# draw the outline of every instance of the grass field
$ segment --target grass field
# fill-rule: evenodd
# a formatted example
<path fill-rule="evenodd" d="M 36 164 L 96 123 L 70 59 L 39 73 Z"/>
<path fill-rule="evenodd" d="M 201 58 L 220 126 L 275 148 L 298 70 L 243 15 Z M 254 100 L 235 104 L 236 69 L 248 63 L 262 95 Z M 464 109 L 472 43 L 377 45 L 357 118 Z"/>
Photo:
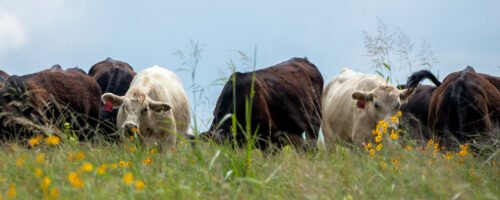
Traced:
<path fill-rule="evenodd" d="M 118 144 L 102 143 L 98 144 L 69 142 L 64 139 L 60 142 L 53 138 L 30 141 L 37 146 L 30 148 L 21 144 L 0 144 L 0 199 L 175 199 L 500 199 L 500 170 L 497 164 L 500 160 L 498 155 L 480 156 L 472 156 L 468 150 L 446 154 L 444 150 L 431 144 L 421 149 L 411 146 L 395 144 L 385 146 L 371 156 L 366 149 L 340 144 L 330 151 L 325 150 L 321 144 L 318 153 L 296 152 L 288 146 L 280 151 L 269 154 L 244 148 L 232 149 L 228 147 L 211 144 L 198 144 L 195 148 L 181 142 L 174 148 L 164 150 L 139 148 L 131 140 L 126 144 Z"/>

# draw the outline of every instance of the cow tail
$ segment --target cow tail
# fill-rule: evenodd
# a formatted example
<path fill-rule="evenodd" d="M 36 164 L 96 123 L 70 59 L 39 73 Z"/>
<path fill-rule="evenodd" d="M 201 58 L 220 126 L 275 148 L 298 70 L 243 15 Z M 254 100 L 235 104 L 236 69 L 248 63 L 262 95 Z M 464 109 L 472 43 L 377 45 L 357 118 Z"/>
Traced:
<path fill-rule="evenodd" d="M 420 82 L 426 79 L 428 79 L 432 81 L 436 86 L 440 86 L 441 84 L 441 83 L 430 71 L 426 70 L 421 70 L 414 73 L 408 78 L 407 85 L 408 88 L 416 88 Z"/>

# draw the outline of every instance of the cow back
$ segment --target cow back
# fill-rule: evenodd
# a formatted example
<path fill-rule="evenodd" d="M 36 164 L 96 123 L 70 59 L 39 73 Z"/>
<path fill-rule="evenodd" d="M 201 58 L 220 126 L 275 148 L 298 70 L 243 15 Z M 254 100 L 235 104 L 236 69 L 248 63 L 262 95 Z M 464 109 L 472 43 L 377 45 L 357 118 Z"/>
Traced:
<path fill-rule="evenodd" d="M 470 67 L 466 68 L 468 69 L 450 74 L 446 77 L 441 86 L 437 88 L 431 100 L 429 108 L 429 124 L 434 131 L 437 137 L 441 139 L 442 144 L 453 147 L 458 143 L 464 143 L 472 140 L 472 135 L 481 134 L 486 134 L 491 131 L 498 128 L 498 123 L 500 120 L 500 92 L 497 86 L 497 78 L 487 75 L 477 73 Z"/>
<path fill-rule="evenodd" d="M 316 67 L 306 59 L 298 58 L 294 58 L 290 60 L 264 69 L 253 72 L 243 73 L 236 72 L 225 85 L 218 99 L 214 113 L 214 118 L 210 131 L 203 133 L 213 138 L 227 139 L 233 136 L 230 134 L 231 124 L 230 120 L 221 123 L 227 114 L 235 114 L 238 121 L 244 127 L 246 126 L 245 111 L 247 103 L 250 99 L 253 84 L 254 95 L 252 100 L 251 123 L 251 128 L 253 132 L 259 127 L 257 135 L 259 141 L 257 145 L 261 148 L 265 148 L 271 143 L 280 144 L 279 137 L 283 136 L 288 137 L 300 136 L 305 130 L 307 138 L 313 138 L 317 137 L 322 114 L 320 109 L 321 103 L 321 97 L 323 86 L 323 79 L 321 74 Z M 241 143 L 245 142 L 245 136 L 240 129 L 236 135 L 236 139 Z"/>

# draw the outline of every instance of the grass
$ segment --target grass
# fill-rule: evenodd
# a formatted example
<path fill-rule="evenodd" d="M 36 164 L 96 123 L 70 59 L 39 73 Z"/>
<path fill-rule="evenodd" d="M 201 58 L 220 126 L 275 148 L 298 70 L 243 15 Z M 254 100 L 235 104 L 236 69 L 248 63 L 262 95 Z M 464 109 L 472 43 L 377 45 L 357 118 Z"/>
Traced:
<path fill-rule="evenodd" d="M 43 177 L 48 177 L 51 181 L 45 192 L 50 198 L 50 189 L 56 188 L 59 194 L 56 198 L 63 199 L 227 199 L 418 199 L 498 199 L 500 195 L 500 170 L 496 163 L 500 162 L 498 155 L 487 162 L 482 158 L 467 156 L 462 164 L 458 164 L 459 156 L 455 155 L 449 160 L 444 159 L 440 151 L 434 156 L 434 151 L 406 150 L 398 145 L 390 145 L 377 152 L 373 158 L 365 150 L 339 144 L 331 152 L 322 148 L 316 153 L 297 152 L 288 147 L 276 153 L 264 154 L 257 150 L 253 150 L 250 165 L 254 173 L 244 176 L 239 173 L 238 163 L 245 163 L 248 152 L 244 149 L 232 149 L 228 147 L 211 144 L 198 144 L 197 147 L 202 156 L 195 156 L 195 148 L 179 144 L 175 148 L 152 154 L 150 149 L 141 149 L 131 152 L 132 142 L 127 149 L 123 145 L 103 143 L 99 144 L 81 143 L 62 142 L 57 145 L 40 144 L 28 149 L 19 144 L 1 145 L 0 151 L 0 193 L 6 200 L 11 185 L 15 183 L 16 199 L 39 199 L 45 197 L 41 182 Z M 135 188 L 135 181 L 130 185 L 125 184 L 123 177 L 128 173 L 132 173 L 134 181 L 141 180 L 145 186 L 142 190 Z M 68 173 L 77 172 L 84 184 L 78 188 L 72 186 L 68 178 Z M 88 172 L 81 169 L 84 163 L 93 164 L 93 169 Z M 108 164 L 104 174 L 98 174 L 98 168 L 103 164 Z M 79 161 L 73 156 L 78 152 L 82 152 L 86 157 Z M 131 166 L 119 167 L 119 161 L 130 162 Z M 35 173 L 37 167 L 44 172 L 39 178 Z M 151 158 L 152 164 L 143 164 L 147 157 Z M 43 160 L 37 159 L 40 154 L 45 154 Z M 110 169 L 111 164 L 117 164 L 118 168 Z M 393 159 L 398 160 L 399 164 L 395 165 Z M 68 155 L 72 155 L 73 159 L 68 159 Z M 386 162 L 385 168 L 380 162 Z"/>

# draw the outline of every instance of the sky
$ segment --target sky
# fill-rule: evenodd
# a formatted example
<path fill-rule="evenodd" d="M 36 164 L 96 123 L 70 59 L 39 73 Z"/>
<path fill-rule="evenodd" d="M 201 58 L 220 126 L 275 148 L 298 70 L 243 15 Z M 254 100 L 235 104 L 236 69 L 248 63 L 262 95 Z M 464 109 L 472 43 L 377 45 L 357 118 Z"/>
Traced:
<path fill-rule="evenodd" d="M 57 64 L 67 68 L 78 66 L 87 71 L 92 65 L 109 57 L 128 62 L 137 72 L 157 64 L 177 73 L 193 101 L 189 86 L 191 82 L 190 74 L 176 69 L 184 67 L 181 60 L 173 53 L 178 50 L 189 52 L 190 41 L 198 42 L 202 48 L 201 57 L 197 70 L 196 82 L 205 87 L 206 106 L 200 106 L 202 119 L 208 119 L 222 87 L 209 84 L 221 77 L 221 73 L 230 74 L 228 62 L 234 61 L 240 70 L 248 69 L 239 52 L 252 56 L 256 47 L 256 65 L 258 69 L 280 63 L 294 57 L 306 57 L 320 69 L 326 82 L 330 80 L 345 67 L 366 73 L 376 73 L 364 45 L 363 32 L 376 33 L 379 21 L 383 21 L 392 30 L 399 30 L 405 33 L 413 43 L 415 54 L 424 39 L 431 47 L 437 62 L 433 66 L 433 71 L 438 72 L 441 79 L 451 72 L 458 71 L 469 65 L 483 73 L 500 76 L 500 1 L 425 0 L 413 1 L 389 0 L 355 0 L 345 1 L 323 0 L 254 0 L 250 1 L 230 0 L 137 1 L 69 0 L 0 0 L 0 69 L 10 74 L 21 75 L 36 72 Z M 398 62 L 392 62 L 397 70 L 394 76 L 403 82 L 412 71 L 396 67 Z M 417 70 L 424 67 L 413 67 Z"/>

